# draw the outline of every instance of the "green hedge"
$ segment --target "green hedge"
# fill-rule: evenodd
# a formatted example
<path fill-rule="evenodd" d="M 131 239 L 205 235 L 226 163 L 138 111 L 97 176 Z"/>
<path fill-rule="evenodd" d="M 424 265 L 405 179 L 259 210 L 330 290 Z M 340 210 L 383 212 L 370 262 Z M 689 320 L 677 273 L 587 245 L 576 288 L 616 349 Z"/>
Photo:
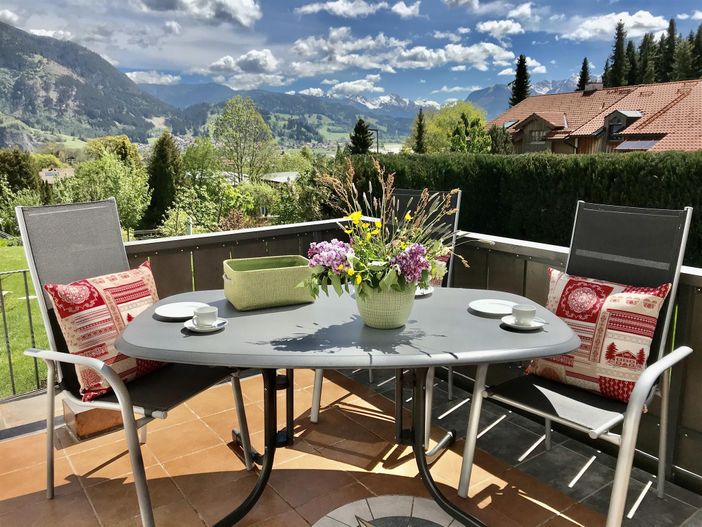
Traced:
<path fill-rule="evenodd" d="M 568 246 L 576 203 L 580 199 L 592 202 L 656 208 L 680 208 L 690 204 L 695 210 L 685 261 L 688 265 L 702 266 L 702 152 L 690 153 L 670 152 L 657 154 L 649 153 L 573 155 L 532 154 L 520 155 L 412 154 L 387 154 L 376 156 L 353 156 L 353 163 L 361 182 L 373 174 L 372 158 L 377 157 L 388 173 L 396 172 L 396 187 L 403 188 L 447 190 L 458 187 L 463 191 L 460 219 L 460 229 L 476 232 Z"/>

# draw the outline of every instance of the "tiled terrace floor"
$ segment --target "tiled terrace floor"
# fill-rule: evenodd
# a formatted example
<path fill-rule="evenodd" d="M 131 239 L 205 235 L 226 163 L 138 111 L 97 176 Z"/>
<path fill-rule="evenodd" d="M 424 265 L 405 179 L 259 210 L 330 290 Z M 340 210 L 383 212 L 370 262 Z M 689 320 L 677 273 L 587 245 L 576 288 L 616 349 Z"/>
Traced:
<path fill-rule="evenodd" d="M 328 371 L 323 392 L 324 410 L 317 425 L 309 423 L 312 372 L 298 371 L 295 379 L 296 445 L 277 451 L 275 469 L 262 499 L 241 525 L 298 527 L 310 525 L 340 505 L 376 495 L 427 495 L 417 473 L 410 448 L 394 446 L 393 403 L 383 395 L 393 393 L 391 374 L 377 375 L 373 387 L 367 386 L 367 371 L 342 374 Z M 486 405 L 481 430 L 496 422 L 481 438 L 470 490 L 471 500 L 456 500 L 490 526 L 603 526 L 613 469 L 609 458 L 559 434 L 554 434 L 554 448 L 546 453 L 540 444 L 527 453 L 540 437 L 539 425 L 492 405 Z M 56 498 L 48 502 L 44 496 L 44 433 L 36 433 L 0 442 L 0 525 L 62 526 L 138 525 L 138 512 L 125 443 L 121 431 L 77 444 L 60 427 L 56 455 Z M 249 491 L 255 479 L 228 447 L 235 418 L 229 384 L 213 388 L 173 410 L 167 420 L 151 422 L 143 454 L 158 526 L 209 526 L 235 507 Z M 626 520 L 625 525 L 660 526 L 702 526 L 702 497 L 670 485 L 670 495 L 660 501 L 649 491 L 633 520 Z M 439 385 L 436 396 L 435 421 L 447 428 L 464 429 L 468 406 L 464 392 L 454 401 L 448 401 Z M 432 472 L 448 497 L 454 497 L 463 442 L 459 441 L 432 466 Z M 262 444 L 262 393 L 260 377 L 252 377 L 242 382 L 254 444 Z M 633 481 L 629 506 L 651 477 L 637 470 Z M 573 487 L 567 485 L 593 455 L 597 458 Z M 282 424 L 284 407 L 281 393 L 279 413 Z M 432 437 L 439 438 L 443 432 L 436 426 Z"/>

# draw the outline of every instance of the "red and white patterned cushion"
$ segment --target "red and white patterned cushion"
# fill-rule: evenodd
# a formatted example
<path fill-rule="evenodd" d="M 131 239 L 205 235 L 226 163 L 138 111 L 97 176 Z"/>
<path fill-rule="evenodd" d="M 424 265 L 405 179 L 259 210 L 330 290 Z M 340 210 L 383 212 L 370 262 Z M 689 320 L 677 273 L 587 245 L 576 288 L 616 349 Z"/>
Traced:
<path fill-rule="evenodd" d="M 59 324 L 70 353 L 99 359 L 111 366 L 125 383 L 161 367 L 163 363 L 128 357 L 115 351 L 114 342 L 127 323 L 158 300 L 154 279 L 148 261 L 137 268 L 122 272 L 76 281 L 69 284 L 46 284 L 44 288 L 51 298 Z M 76 370 L 83 400 L 88 401 L 107 393 L 110 389 L 106 380 L 92 369 L 77 365 Z"/>
<path fill-rule="evenodd" d="M 606 397 L 627 402 L 636 381 L 645 367 L 661 308 L 671 288 L 671 283 L 666 283 L 654 288 L 635 287 L 587 278 L 572 276 L 558 270 L 548 269 L 550 283 L 547 308 L 563 319 L 580 338 L 582 344 L 575 353 L 532 361 L 527 372 L 579 387 L 598 393 Z"/>

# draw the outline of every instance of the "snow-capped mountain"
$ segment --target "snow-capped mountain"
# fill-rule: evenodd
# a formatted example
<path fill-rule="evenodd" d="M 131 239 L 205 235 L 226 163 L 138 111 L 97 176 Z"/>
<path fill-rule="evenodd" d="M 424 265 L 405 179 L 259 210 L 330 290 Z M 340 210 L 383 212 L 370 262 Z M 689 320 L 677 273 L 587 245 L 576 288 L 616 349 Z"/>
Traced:
<path fill-rule="evenodd" d="M 532 90 L 533 94 L 542 95 L 546 94 L 570 92 L 575 90 L 577 87 L 578 79 L 578 75 L 576 74 L 567 79 L 561 80 L 546 80 L 537 82 L 532 85 Z"/>

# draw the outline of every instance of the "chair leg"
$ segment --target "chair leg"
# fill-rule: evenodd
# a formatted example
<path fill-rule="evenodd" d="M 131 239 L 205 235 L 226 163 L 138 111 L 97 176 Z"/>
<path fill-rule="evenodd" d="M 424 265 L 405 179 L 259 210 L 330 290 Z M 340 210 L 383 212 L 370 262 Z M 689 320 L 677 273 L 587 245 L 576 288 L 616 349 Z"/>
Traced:
<path fill-rule="evenodd" d="M 435 373 L 435 367 L 429 367 L 427 373 L 425 391 L 425 425 L 424 434 L 425 432 L 424 442 L 425 448 L 428 449 L 431 432 L 433 396 L 433 388 Z"/>
<path fill-rule="evenodd" d="M 152 507 L 139 440 L 136 422 L 134 418 L 133 410 L 130 403 L 127 408 L 120 400 L 121 411 L 125 434 L 127 442 L 134 481 L 143 527 L 155 527 Z"/>
<path fill-rule="evenodd" d="M 636 443 L 641 416 L 641 406 L 633 410 L 629 407 L 624 421 L 621 436 L 621 440 L 613 482 L 609 508 L 606 523 L 606 527 L 621 527 L 625 510 L 628 489 L 635 451 Z"/>
<path fill-rule="evenodd" d="M 463 498 L 467 497 L 477 441 L 479 422 L 488 365 L 484 364 L 477 366 L 476 376 L 473 390 L 473 394 L 467 429 L 458 490 L 458 495 Z"/>
<path fill-rule="evenodd" d="M 313 394 L 311 410 L 311 415 L 310 419 L 312 423 L 318 423 L 321 403 L 321 397 L 323 378 L 323 369 L 315 369 L 313 390 Z"/>
<path fill-rule="evenodd" d="M 545 418 L 544 446 L 547 451 L 550 451 L 552 446 L 551 435 L 551 430 L 552 424 L 551 419 Z"/>
<path fill-rule="evenodd" d="M 374 373 L 373 369 L 369 369 L 368 371 L 369 383 L 372 384 L 375 382 L 374 379 Z"/>
<path fill-rule="evenodd" d="M 235 372 L 231 377 L 232 390 L 239 429 L 239 437 L 241 441 L 241 445 L 244 455 L 244 461 L 247 470 L 251 471 L 254 467 L 254 463 L 248 425 L 241 387 L 240 381 L 239 372 Z"/>
<path fill-rule="evenodd" d="M 448 367 L 448 375 L 447 379 L 448 387 L 448 399 L 453 401 L 454 397 L 454 384 L 453 367 Z"/>
<path fill-rule="evenodd" d="M 53 361 L 45 361 L 47 366 L 47 409 L 46 420 L 47 424 L 46 431 L 47 436 L 46 453 L 46 468 L 47 486 L 46 493 L 47 499 L 54 499 L 54 446 L 55 432 L 54 428 L 55 398 L 55 365 Z"/>
<path fill-rule="evenodd" d="M 147 440 L 147 425 L 144 425 L 138 429 L 139 442 L 141 446 L 142 445 L 146 444 Z"/>
<path fill-rule="evenodd" d="M 669 413 L 670 371 L 666 371 L 662 376 L 660 387 L 661 396 L 660 413 L 659 448 L 657 495 L 660 498 L 664 498 L 665 494 L 666 465 L 667 457 L 667 449 Z"/>

